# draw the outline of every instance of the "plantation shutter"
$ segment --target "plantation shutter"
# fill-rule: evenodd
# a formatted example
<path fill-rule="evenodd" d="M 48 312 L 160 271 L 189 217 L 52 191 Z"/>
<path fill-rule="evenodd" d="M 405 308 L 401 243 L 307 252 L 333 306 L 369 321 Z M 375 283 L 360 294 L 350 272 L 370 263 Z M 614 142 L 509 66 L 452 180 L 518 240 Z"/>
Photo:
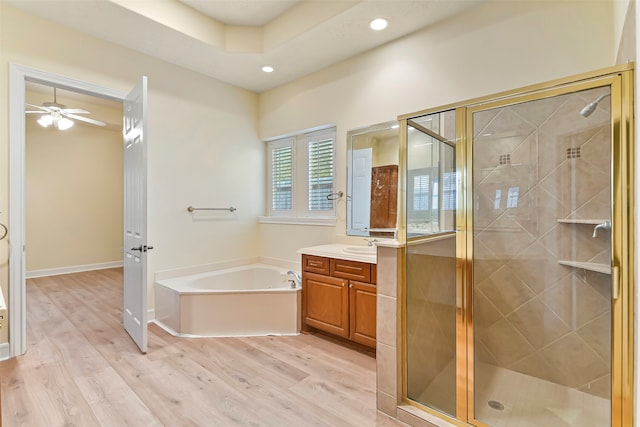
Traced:
<path fill-rule="evenodd" d="M 456 176 L 455 172 L 448 172 L 444 174 L 443 185 L 443 193 L 444 191 L 443 200 L 443 210 L 456 210 Z"/>
<path fill-rule="evenodd" d="M 308 144 L 309 165 L 308 174 L 309 195 L 308 200 L 308 207 L 309 211 L 322 211 L 333 210 L 333 201 L 327 199 L 327 196 L 333 192 L 334 172 L 334 143 L 333 138 L 327 138 L 315 141 L 310 140 Z"/>
<path fill-rule="evenodd" d="M 430 190 L 429 186 L 430 182 L 430 175 L 415 175 L 413 181 L 413 210 L 418 211 L 429 210 L 429 196 Z"/>
<path fill-rule="evenodd" d="M 272 200 L 272 211 L 292 210 L 292 194 L 293 162 L 293 149 L 292 145 L 273 148 L 271 152 L 272 178 L 271 188 Z"/>

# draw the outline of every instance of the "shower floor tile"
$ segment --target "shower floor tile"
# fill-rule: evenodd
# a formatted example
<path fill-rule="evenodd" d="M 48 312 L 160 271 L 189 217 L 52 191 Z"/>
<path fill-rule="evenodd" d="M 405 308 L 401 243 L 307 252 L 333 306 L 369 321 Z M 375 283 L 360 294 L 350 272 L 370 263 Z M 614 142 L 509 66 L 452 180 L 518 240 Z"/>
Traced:
<path fill-rule="evenodd" d="M 486 364 L 476 364 L 476 384 L 482 385 L 476 390 L 475 401 L 475 417 L 480 421 L 493 427 L 599 427 L 610 424 L 610 401 L 606 399 L 510 370 Z M 436 409 L 451 406 L 452 396 L 446 396 L 443 390 L 451 390 L 450 385 L 444 382 L 450 382 L 455 367 L 452 363 L 430 384 L 416 400 Z M 494 409 L 488 405 L 490 401 L 499 402 L 505 409 Z"/>

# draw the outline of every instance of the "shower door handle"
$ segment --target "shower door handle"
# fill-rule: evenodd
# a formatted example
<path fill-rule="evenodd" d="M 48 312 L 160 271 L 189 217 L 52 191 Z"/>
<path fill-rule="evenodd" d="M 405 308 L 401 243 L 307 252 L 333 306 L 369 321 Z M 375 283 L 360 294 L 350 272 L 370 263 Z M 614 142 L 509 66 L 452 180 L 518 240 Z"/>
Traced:
<path fill-rule="evenodd" d="M 611 294 L 612 300 L 616 301 L 619 297 L 620 283 L 619 270 L 619 266 L 615 265 L 614 264 L 611 268 Z"/>

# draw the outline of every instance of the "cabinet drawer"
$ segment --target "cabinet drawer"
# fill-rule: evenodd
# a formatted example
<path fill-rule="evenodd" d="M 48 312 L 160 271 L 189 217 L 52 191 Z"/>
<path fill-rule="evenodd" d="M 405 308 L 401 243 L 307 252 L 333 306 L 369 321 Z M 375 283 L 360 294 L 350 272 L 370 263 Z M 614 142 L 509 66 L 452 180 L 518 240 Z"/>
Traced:
<path fill-rule="evenodd" d="M 371 282 L 371 264 L 366 263 L 332 258 L 330 261 L 331 276 L 364 282 Z"/>
<path fill-rule="evenodd" d="M 329 258 L 322 257 L 309 255 L 303 255 L 302 259 L 303 263 L 303 271 L 311 272 L 321 274 L 329 275 L 330 271 L 330 265 Z"/>

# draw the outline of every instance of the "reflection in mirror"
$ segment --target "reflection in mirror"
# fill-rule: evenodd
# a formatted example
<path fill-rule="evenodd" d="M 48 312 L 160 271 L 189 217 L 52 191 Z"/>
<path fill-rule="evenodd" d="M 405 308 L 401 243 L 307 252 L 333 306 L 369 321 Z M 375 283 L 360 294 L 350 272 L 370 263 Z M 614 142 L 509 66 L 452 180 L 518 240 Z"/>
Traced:
<path fill-rule="evenodd" d="M 418 237 L 425 235 L 447 232 L 455 229 L 456 180 L 455 161 L 455 110 L 426 115 L 407 121 L 407 209 L 406 214 L 407 238 Z"/>
<path fill-rule="evenodd" d="M 347 132 L 347 180 L 347 235 L 355 236 L 384 237 L 395 238 L 397 234 L 398 167 L 399 137 L 399 127 L 397 122 L 393 121 Z"/>

